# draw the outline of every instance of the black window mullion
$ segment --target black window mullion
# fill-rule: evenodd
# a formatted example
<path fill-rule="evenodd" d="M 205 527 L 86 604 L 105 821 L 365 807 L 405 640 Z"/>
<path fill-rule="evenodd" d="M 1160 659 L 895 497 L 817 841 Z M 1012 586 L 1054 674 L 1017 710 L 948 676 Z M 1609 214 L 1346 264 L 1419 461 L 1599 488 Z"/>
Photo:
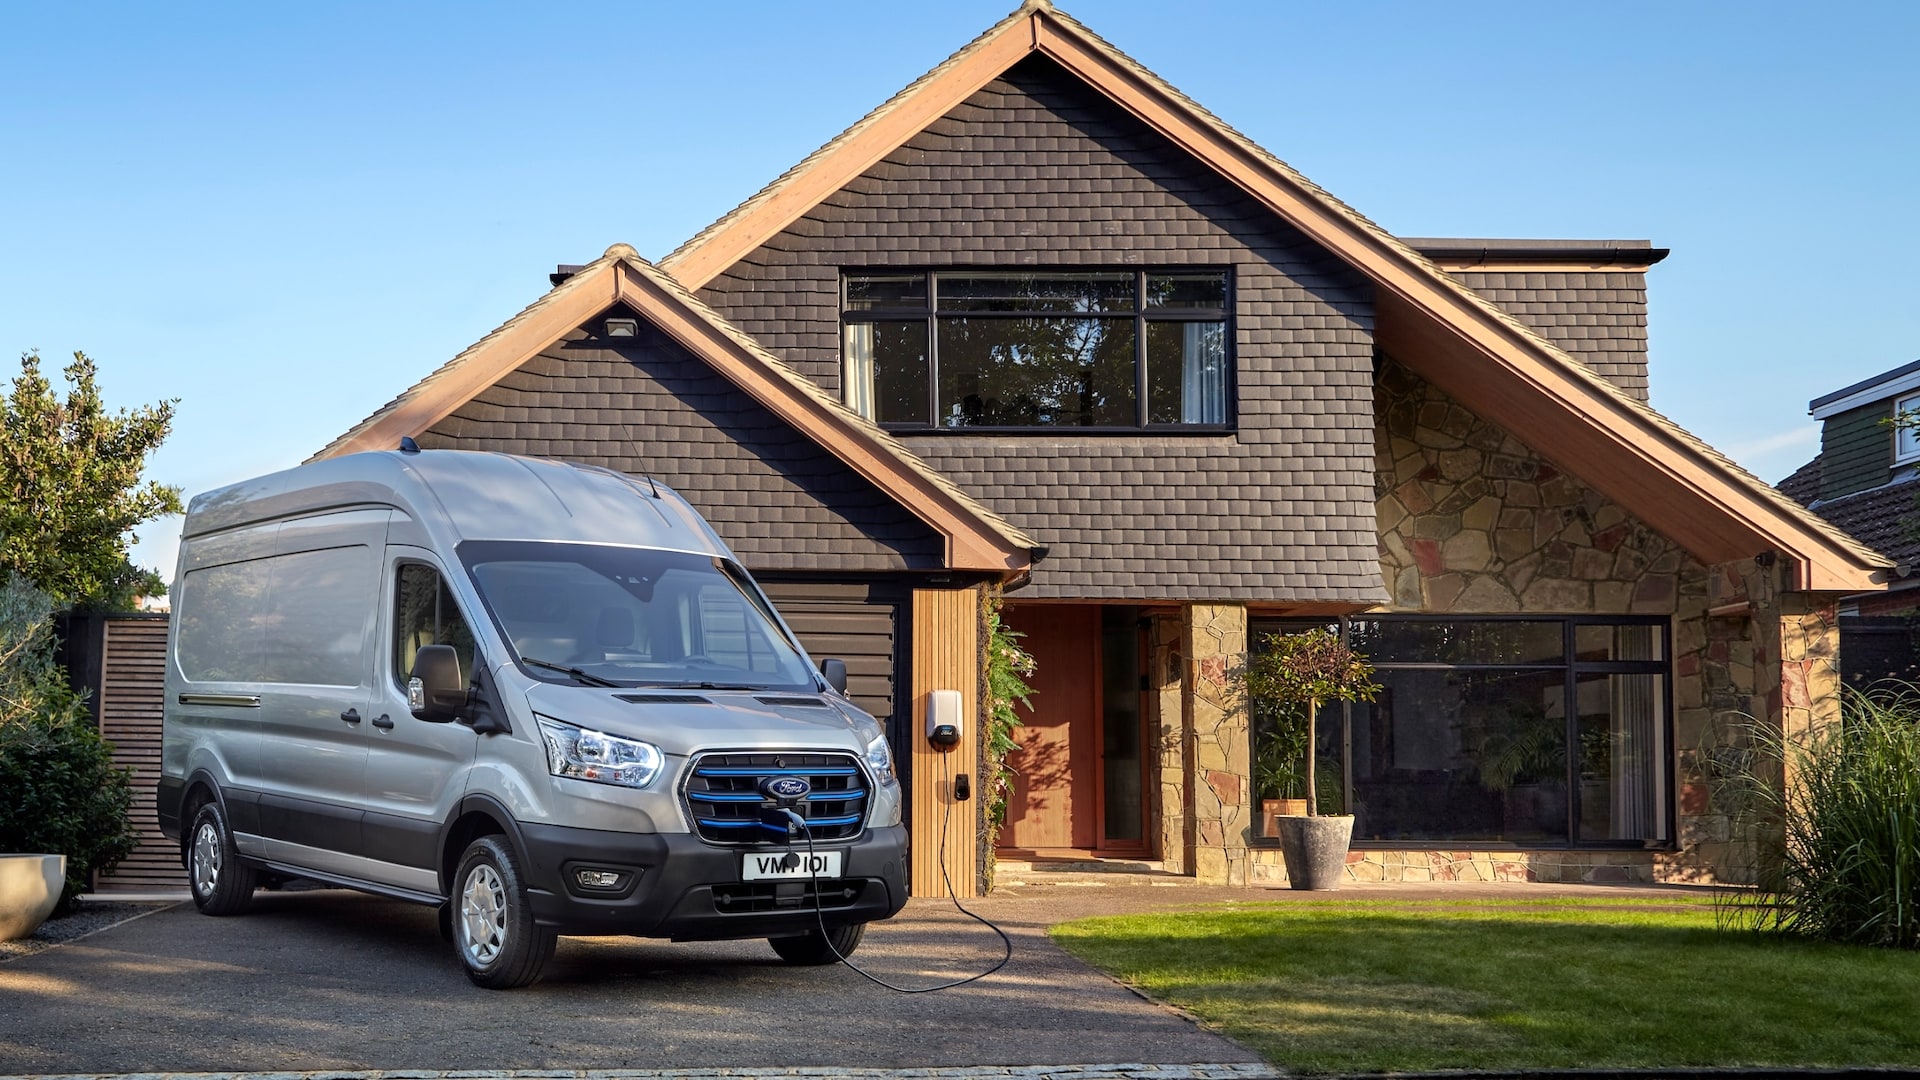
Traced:
<path fill-rule="evenodd" d="M 1566 847 L 1577 847 L 1581 830 L 1579 789 L 1580 785 L 1578 750 L 1579 742 L 1579 712 L 1577 674 L 1573 662 L 1576 624 L 1569 620 L 1563 623 L 1563 654 L 1569 659 L 1564 680 L 1565 738 L 1565 774 L 1567 809 L 1567 828 Z"/>
<path fill-rule="evenodd" d="M 1146 275 L 1144 269 L 1135 273 L 1134 322 L 1135 427 L 1145 427 L 1148 419 L 1147 404 L 1146 355 L 1146 325 L 1145 312 L 1146 304 L 1145 281 Z"/>
<path fill-rule="evenodd" d="M 941 422 L 939 411 L 939 387 L 940 383 L 939 360 L 938 290 L 941 274 L 928 272 L 926 320 L 929 376 L 927 390 L 928 425 L 938 430 Z"/>

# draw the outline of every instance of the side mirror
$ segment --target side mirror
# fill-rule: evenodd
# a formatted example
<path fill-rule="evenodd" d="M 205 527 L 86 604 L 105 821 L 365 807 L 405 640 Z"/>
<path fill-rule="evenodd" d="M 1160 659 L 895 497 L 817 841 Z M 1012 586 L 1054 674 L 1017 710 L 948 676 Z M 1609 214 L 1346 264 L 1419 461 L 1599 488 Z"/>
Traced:
<path fill-rule="evenodd" d="M 458 657 L 453 647 L 445 644 L 434 644 L 421 647 L 417 653 L 408 686 L 408 704 L 413 717 L 426 722 L 443 723 L 454 721 L 469 703 L 469 692 L 461 675 Z"/>
<path fill-rule="evenodd" d="M 836 691 L 844 695 L 847 689 L 848 682 L 846 665 L 841 659 L 824 659 L 820 663 L 821 672 L 828 684 Z"/>

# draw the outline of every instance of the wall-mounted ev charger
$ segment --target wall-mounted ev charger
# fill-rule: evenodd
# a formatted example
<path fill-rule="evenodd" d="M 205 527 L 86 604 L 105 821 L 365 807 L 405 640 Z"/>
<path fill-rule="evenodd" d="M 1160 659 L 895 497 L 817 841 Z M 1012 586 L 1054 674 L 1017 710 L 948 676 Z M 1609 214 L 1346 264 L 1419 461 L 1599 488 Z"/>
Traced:
<path fill-rule="evenodd" d="M 951 751 L 961 741 L 964 725 L 961 692 L 953 689 L 934 689 L 929 694 L 926 708 L 925 723 L 926 737 L 931 745 L 943 752 Z"/>

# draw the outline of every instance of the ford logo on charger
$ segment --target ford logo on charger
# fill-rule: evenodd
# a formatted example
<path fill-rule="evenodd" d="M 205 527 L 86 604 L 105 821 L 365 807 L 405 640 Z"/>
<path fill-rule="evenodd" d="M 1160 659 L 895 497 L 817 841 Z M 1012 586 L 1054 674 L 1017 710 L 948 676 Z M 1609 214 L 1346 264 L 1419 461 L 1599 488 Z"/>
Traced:
<path fill-rule="evenodd" d="M 761 794 L 783 802 L 795 801 L 805 797 L 811 792 L 811 784 L 806 778 L 795 776 L 775 776 L 764 778 L 758 786 Z"/>

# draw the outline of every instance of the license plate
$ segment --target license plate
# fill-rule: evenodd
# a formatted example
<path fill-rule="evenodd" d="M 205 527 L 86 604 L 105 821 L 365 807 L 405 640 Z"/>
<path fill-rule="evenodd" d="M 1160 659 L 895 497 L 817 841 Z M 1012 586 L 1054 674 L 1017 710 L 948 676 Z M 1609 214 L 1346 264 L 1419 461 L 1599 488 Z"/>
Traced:
<path fill-rule="evenodd" d="M 788 879 L 835 878 L 840 877 L 842 853 L 838 851 L 817 852 L 810 855 L 804 851 L 752 853 L 743 856 L 742 879 L 747 881 Z"/>

